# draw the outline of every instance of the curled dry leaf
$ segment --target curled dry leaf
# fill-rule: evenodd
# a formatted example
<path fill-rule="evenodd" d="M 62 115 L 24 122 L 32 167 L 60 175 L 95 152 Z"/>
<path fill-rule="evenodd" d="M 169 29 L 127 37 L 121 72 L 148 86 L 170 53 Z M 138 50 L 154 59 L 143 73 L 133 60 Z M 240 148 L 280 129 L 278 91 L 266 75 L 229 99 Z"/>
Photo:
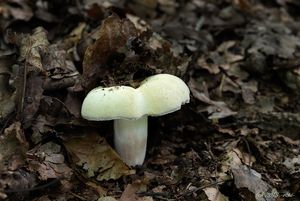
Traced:
<path fill-rule="evenodd" d="M 48 53 L 48 49 L 49 43 L 47 39 L 47 31 L 41 27 L 36 27 L 38 28 L 34 29 L 32 34 L 30 35 L 21 35 L 17 36 L 16 41 L 12 41 L 10 42 L 16 43 L 19 47 L 20 55 L 18 60 L 20 61 L 24 61 L 27 66 L 27 71 L 30 72 L 28 71 L 44 72 L 45 70 L 42 63 L 42 57 L 46 55 Z"/>
<path fill-rule="evenodd" d="M 31 123 L 40 107 L 41 100 L 44 96 L 43 94 L 45 90 L 54 90 L 67 88 L 74 85 L 78 77 L 78 73 L 72 61 L 68 58 L 68 54 L 59 46 L 55 44 L 50 45 L 50 44 L 47 38 L 47 31 L 41 27 L 37 27 L 32 34 L 14 34 L 10 33 L 8 36 L 9 41 L 19 47 L 20 54 L 18 60 L 20 65 L 18 66 L 20 71 L 19 78 L 19 86 L 17 88 L 16 92 L 19 98 L 18 105 L 19 113 L 23 115 L 24 127 L 27 128 Z"/>
<path fill-rule="evenodd" d="M 232 168 L 232 172 L 234 176 L 234 180 L 236 187 L 240 189 L 242 188 L 246 188 L 253 193 L 257 201 L 275 201 L 278 196 L 278 192 L 267 183 L 263 181 L 260 174 L 254 170 L 245 165 L 241 165 L 237 168 Z"/>
<path fill-rule="evenodd" d="M 195 81 L 192 79 L 191 79 L 188 84 L 193 95 L 196 98 L 202 102 L 203 102 L 209 105 L 206 109 L 206 111 L 210 114 L 209 119 L 220 119 L 237 114 L 237 112 L 233 112 L 227 105 L 225 102 L 221 101 L 214 101 L 212 100 L 208 97 L 203 92 L 199 92 L 196 87 Z"/>
<path fill-rule="evenodd" d="M 240 61 L 245 57 L 240 53 L 235 53 L 230 49 L 236 49 L 237 43 L 236 41 L 226 41 L 219 46 L 216 51 L 212 51 L 204 55 L 203 55 L 197 59 L 197 63 L 199 67 L 208 70 L 208 72 L 212 74 L 216 74 L 220 73 L 220 69 L 227 70 L 231 68 L 232 64 Z"/>
<path fill-rule="evenodd" d="M 2 18 L 12 18 L 11 20 L 21 20 L 28 21 L 32 18 L 33 14 L 33 12 L 32 8 L 28 5 L 26 1 L 2 1 L 1 4 L 0 9 L 1 7 L 1 11 L 0 13 Z M 5 19 L 7 20 L 9 19 Z"/>
<path fill-rule="evenodd" d="M 19 169 L 15 171 L 9 171 L 1 172 L 0 175 L 0 191 L 4 190 L 5 189 L 7 191 L 11 191 L 15 193 L 23 190 L 27 190 L 33 188 L 37 183 L 37 179 L 35 175 L 20 168 L 21 169 Z M 1 194 L 0 192 L 0 196 L 2 196 Z"/>
<path fill-rule="evenodd" d="M 20 35 L 12 34 L 8 36 L 10 42 L 17 45 L 19 49 L 20 54 L 18 60 L 21 64 L 19 67 L 20 74 L 19 77 L 20 80 L 23 78 L 25 79 L 19 82 L 16 92 L 19 98 L 18 103 L 19 113 L 23 113 L 24 117 L 24 122 L 29 123 L 38 110 L 43 91 L 42 87 L 45 79 L 45 70 L 43 66 L 42 58 L 48 53 L 48 49 L 49 43 L 47 39 L 47 33 L 45 29 L 39 27 L 34 29 L 32 35 L 26 34 L 28 35 L 18 34 Z M 25 77 L 22 73 L 26 75 Z M 25 86 L 25 91 L 24 88 L 24 84 Z"/>
<path fill-rule="evenodd" d="M 210 187 L 203 189 L 203 190 L 207 196 L 208 200 L 213 201 L 227 201 L 229 200 L 228 197 L 224 196 L 217 188 L 211 187 Z"/>
<path fill-rule="evenodd" d="M 27 154 L 28 161 L 31 171 L 36 172 L 39 174 L 39 178 L 42 180 L 46 180 L 52 178 L 70 178 L 72 174 L 72 170 L 63 162 L 65 162 L 63 154 L 61 152 L 61 146 L 56 144 L 52 142 L 48 142 L 48 143 L 36 147 L 32 150 L 30 150 Z"/>
<path fill-rule="evenodd" d="M 238 156 L 242 153 L 237 149 L 234 150 L 236 151 L 231 151 L 227 154 L 228 158 L 228 163 L 231 171 L 232 171 L 236 187 L 240 189 L 245 188 L 252 193 L 257 201 L 275 201 L 278 196 L 278 194 L 277 190 L 270 185 L 264 181 L 263 182 L 261 174 L 254 170 L 250 168 L 250 166 L 243 165 L 240 157 Z M 240 192 L 243 193 L 243 191 Z"/>
<path fill-rule="evenodd" d="M 135 26 L 137 30 L 139 30 L 140 33 L 145 32 L 151 29 L 150 28 L 150 27 L 148 23 L 142 19 L 134 15 L 127 13 L 126 16 Z"/>
<path fill-rule="evenodd" d="M 110 196 L 104 196 L 106 197 L 102 197 L 97 200 L 98 201 L 118 201 L 116 199 Z"/>
<path fill-rule="evenodd" d="M 21 123 L 19 122 L 15 122 L 5 129 L 4 133 L 5 134 L 0 136 L 0 171 L 9 170 L 15 170 L 22 165 L 24 165 L 26 152 L 28 148 L 28 145 L 26 140 L 22 129 L 21 128 Z"/>
<path fill-rule="evenodd" d="M 244 102 L 248 104 L 254 104 L 256 100 L 255 99 L 255 93 L 257 93 L 258 89 L 258 85 L 257 81 L 253 80 L 252 81 L 246 82 L 243 83 L 241 87 L 242 95 Z"/>
<path fill-rule="evenodd" d="M 69 35 L 64 38 L 63 41 L 63 46 L 68 50 L 72 48 L 74 48 L 75 44 L 76 46 L 82 38 L 84 31 L 85 27 L 86 29 L 87 24 L 83 22 L 80 22 L 69 34 Z"/>
<path fill-rule="evenodd" d="M 292 174 L 295 173 L 299 173 L 300 171 L 300 166 L 299 168 L 300 160 L 300 155 L 296 156 L 298 157 L 290 158 L 286 158 L 284 162 L 283 161 L 283 165 L 285 165 L 290 170 Z"/>
<path fill-rule="evenodd" d="M 83 174 L 86 178 L 95 178 L 99 181 L 113 179 L 117 179 L 124 175 L 128 175 L 134 173 L 125 164 L 120 158 L 117 154 L 109 145 L 104 138 L 100 136 L 95 132 L 91 132 L 82 138 L 76 138 L 70 139 L 64 143 L 65 146 L 73 162 L 77 166 L 76 169 Z"/>
<path fill-rule="evenodd" d="M 94 44 L 91 45 L 86 49 L 83 62 L 83 78 L 82 85 L 86 88 L 91 89 L 95 87 L 99 84 L 99 79 L 104 78 L 107 74 L 109 69 L 109 65 L 113 65 L 106 62 L 116 56 L 116 54 L 124 53 L 126 46 L 127 41 L 137 36 L 137 32 L 133 24 L 129 20 L 125 19 L 120 19 L 117 15 L 112 15 L 103 21 L 101 28 L 100 28 L 98 37 Z"/>
<path fill-rule="evenodd" d="M 43 95 L 43 90 L 44 92 L 43 85 L 45 77 L 40 75 L 37 72 L 31 71 L 27 74 L 25 93 L 23 99 L 23 111 L 20 111 L 24 118 L 24 127 L 26 127 L 30 125 L 39 108 L 40 104 L 41 99 L 42 101 Z"/>
<path fill-rule="evenodd" d="M 0 56 L 0 106 L 1 104 L 0 111 L 0 120 L 5 119 L 8 115 L 14 111 L 15 107 L 15 97 L 16 95 L 13 90 L 14 86 L 15 83 L 12 82 L 13 78 L 11 78 L 16 76 L 11 72 L 11 67 L 15 61 L 15 57 L 13 55 L 9 55 L 7 56 Z"/>
<path fill-rule="evenodd" d="M 133 184 L 128 184 L 125 189 L 121 196 L 120 201 L 153 201 L 152 197 L 147 196 L 141 197 L 140 197 L 135 193 L 143 191 L 144 187 L 144 184 L 142 183 L 137 182 Z"/>

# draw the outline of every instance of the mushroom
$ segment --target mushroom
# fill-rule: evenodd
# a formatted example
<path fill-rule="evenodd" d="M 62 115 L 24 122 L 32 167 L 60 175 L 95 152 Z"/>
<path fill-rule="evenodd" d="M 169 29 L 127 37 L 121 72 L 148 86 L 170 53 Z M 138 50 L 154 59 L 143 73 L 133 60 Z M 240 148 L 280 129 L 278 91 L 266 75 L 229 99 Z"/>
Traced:
<path fill-rule="evenodd" d="M 148 116 L 161 116 L 179 110 L 183 104 L 188 103 L 190 99 L 188 86 L 179 78 L 173 75 L 167 74 L 159 74 L 146 78 L 137 89 L 127 86 L 117 86 L 104 88 L 98 87 L 90 91 L 84 100 L 82 105 L 81 112 L 83 118 L 94 121 L 114 120 L 114 139 L 115 149 L 125 163 L 130 166 L 142 165 L 145 159 L 148 131 Z"/>

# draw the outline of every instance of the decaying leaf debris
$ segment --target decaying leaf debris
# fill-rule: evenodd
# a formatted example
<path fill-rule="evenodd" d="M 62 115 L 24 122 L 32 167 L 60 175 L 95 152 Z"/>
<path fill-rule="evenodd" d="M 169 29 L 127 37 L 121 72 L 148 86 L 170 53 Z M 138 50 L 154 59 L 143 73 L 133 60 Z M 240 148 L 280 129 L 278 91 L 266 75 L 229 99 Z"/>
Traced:
<path fill-rule="evenodd" d="M 164 0 L 119 1 L 109 0 L 47 1 L 5 0 L 0 3 L 0 199 L 45 201 L 56 200 L 107 200 L 136 201 L 169 200 L 209 200 L 213 201 L 242 200 L 270 201 L 287 200 L 300 200 L 300 38 L 299 20 L 300 6 L 298 0 L 231 0 L 192 0 L 188 1 Z M 81 104 L 86 94 L 94 87 L 123 85 L 138 87 L 141 80 L 158 73 L 173 74 L 183 79 L 188 85 L 192 95 L 190 103 L 177 112 L 149 121 L 149 140 L 145 164 L 141 167 L 128 167 L 113 150 L 112 122 L 90 122 L 82 119 L 80 115 Z"/>

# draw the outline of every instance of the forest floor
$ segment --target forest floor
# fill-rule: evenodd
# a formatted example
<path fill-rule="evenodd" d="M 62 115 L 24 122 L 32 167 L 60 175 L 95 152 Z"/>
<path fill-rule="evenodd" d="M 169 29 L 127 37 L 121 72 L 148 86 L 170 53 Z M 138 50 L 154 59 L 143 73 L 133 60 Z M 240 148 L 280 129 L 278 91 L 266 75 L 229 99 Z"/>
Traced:
<path fill-rule="evenodd" d="M 131 1 L 121 0 L 78 0 L 74 1 L 60 0 L 49 1 L 39 0 L 1 0 L 0 6 L 0 199 L 7 200 L 62 201 L 66 200 L 107 201 L 130 201 L 173 200 L 192 201 L 197 200 L 224 201 L 228 200 L 265 201 L 300 200 L 300 4 L 298 0 L 135 0 Z M 93 88 L 124 85 L 135 87 L 146 77 L 161 73 L 173 74 L 184 80 L 191 92 L 191 101 L 176 112 L 158 117 L 149 117 L 149 132 L 146 158 L 144 164 L 138 167 L 128 167 L 113 150 L 113 121 L 94 122 L 85 120 L 80 115 L 81 105 L 87 93 Z"/>

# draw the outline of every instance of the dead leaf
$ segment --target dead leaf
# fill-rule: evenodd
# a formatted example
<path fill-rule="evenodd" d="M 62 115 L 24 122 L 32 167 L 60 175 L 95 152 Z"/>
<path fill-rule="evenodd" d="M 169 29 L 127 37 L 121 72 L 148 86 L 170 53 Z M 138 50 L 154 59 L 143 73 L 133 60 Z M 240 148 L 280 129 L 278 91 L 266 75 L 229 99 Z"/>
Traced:
<path fill-rule="evenodd" d="M 237 114 L 237 112 L 234 112 L 230 109 L 228 107 L 225 102 L 219 101 L 214 101 L 212 100 L 203 93 L 199 92 L 196 88 L 195 80 L 191 79 L 188 84 L 193 95 L 196 98 L 202 102 L 203 102 L 209 105 L 206 109 L 210 116 L 207 118 L 212 119 L 220 119 Z"/>
<path fill-rule="evenodd" d="M 243 83 L 241 89 L 242 87 L 242 96 L 245 103 L 250 104 L 254 104 L 255 102 L 255 94 L 256 94 L 258 90 L 257 88 L 258 84 L 257 81 L 251 80 L 253 81 L 245 82 Z"/>
<path fill-rule="evenodd" d="M 239 167 L 231 169 L 233 173 L 234 177 L 234 181 L 237 188 L 246 188 L 254 194 L 257 201 L 275 201 L 278 196 L 278 192 L 268 184 L 264 181 L 262 179 L 260 174 L 254 170 L 244 165 L 240 165 Z"/>
<path fill-rule="evenodd" d="M 138 201 L 139 199 L 139 198 L 135 193 L 139 190 L 139 186 L 137 185 L 128 184 L 123 192 L 121 197 L 120 200 L 121 201 Z"/>
<path fill-rule="evenodd" d="M 245 188 L 249 191 L 252 192 L 255 197 L 257 201 L 275 201 L 278 196 L 278 194 L 277 190 L 264 181 L 262 179 L 261 174 L 247 166 L 242 164 L 241 160 L 238 156 L 238 154 L 234 151 L 232 151 L 228 153 L 229 158 L 228 162 L 231 170 L 233 174 L 234 180 L 236 187 L 240 189 Z"/>
<path fill-rule="evenodd" d="M 13 87 L 16 87 L 10 84 L 14 75 L 12 74 L 10 69 L 13 64 L 15 57 L 11 56 L 0 56 L 0 106 L 1 104 L 0 111 L 0 121 L 5 118 L 14 111 L 15 107 L 15 97 L 16 95 L 13 90 Z"/>
<path fill-rule="evenodd" d="M 120 158 L 117 154 L 108 144 L 105 139 L 100 136 L 95 132 L 90 132 L 85 136 L 81 138 L 76 138 L 70 139 L 64 143 L 65 146 L 72 159 L 73 163 L 77 165 L 77 169 L 87 178 L 95 178 L 99 181 L 113 179 L 117 179 L 122 176 L 132 174 L 132 171 L 125 164 Z"/>
<path fill-rule="evenodd" d="M 30 35 L 20 35 L 17 37 L 17 41 L 11 41 L 16 44 L 19 45 L 20 51 L 20 55 L 18 59 L 20 61 L 25 61 L 25 62 L 28 67 L 27 72 L 33 71 L 40 72 L 45 72 L 45 70 L 42 63 L 42 57 L 46 55 L 48 53 L 48 49 L 49 43 L 47 37 L 47 31 L 41 27 L 36 27 L 38 28 L 34 29 L 32 34 Z"/>
<path fill-rule="evenodd" d="M 15 170 L 19 167 L 23 165 L 24 165 L 25 161 L 26 152 L 28 148 L 28 144 L 25 138 L 25 136 L 22 129 L 21 128 L 21 123 L 19 122 L 15 122 L 5 129 L 4 133 L 5 134 L 0 136 L 0 171 L 11 170 Z"/>
<path fill-rule="evenodd" d="M 97 200 L 98 201 L 118 201 L 116 199 L 110 196 L 104 196 L 106 197 L 102 197 Z"/>
<path fill-rule="evenodd" d="M 251 2 L 250 4 L 249 0 L 234 0 L 233 3 L 233 4 L 241 9 L 241 10 L 246 11 L 251 11 Z"/>
<path fill-rule="evenodd" d="M 20 169 L 13 171 L 5 171 L 0 173 L 0 191 L 4 190 L 5 189 L 7 191 L 12 191 L 12 193 L 16 193 L 21 190 L 27 190 L 37 185 L 37 180 L 36 175 L 26 171 L 20 168 Z"/>
<path fill-rule="evenodd" d="M 68 110 L 74 117 L 79 118 L 81 114 L 81 109 L 82 101 L 79 97 L 79 95 L 69 89 L 68 88 L 68 93 L 66 98 L 64 102 L 65 106 L 69 109 Z"/>
<path fill-rule="evenodd" d="M 266 55 L 271 55 L 286 59 L 289 58 L 293 58 L 293 55 L 298 47 L 300 46 L 299 38 L 293 34 L 291 34 L 291 30 L 286 26 L 281 23 L 268 21 L 266 20 L 264 21 L 255 21 L 247 27 L 247 33 L 245 38 L 244 38 L 242 43 L 244 47 L 248 46 L 246 51 L 250 54 L 254 54 L 257 52 L 262 52 Z"/>
<path fill-rule="evenodd" d="M 137 32 L 134 26 L 130 21 L 125 19 L 121 19 L 116 15 L 112 15 L 103 21 L 103 23 L 99 31 L 98 37 L 94 44 L 90 45 L 86 50 L 83 62 L 83 80 L 82 84 L 85 88 L 90 89 L 94 88 L 99 85 L 99 79 L 104 78 L 109 70 L 109 65 L 112 65 L 113 59 L 117 59 L 117 54 L 125 53 L 126 49 L 126 44 L 129 39 L 133 39 L 137 36 Z M 107 64 L 107 62 L 110 58 L 110 64 Z"/>
<path fill-rule="evenodd" d="M 28 35 L 19 34 L 19 35 L 11 33 L 9 35 L 9 41 L 14 44 L 18 46 L 20 54 L 18 60 L 21 64 L 19 67 L 20 74 L 19 75 L 19 79 L 23 81 L 19 81 L 19 85 L 16 92 L 18 95 L 18 113 L 23 115 L 23 118 L 25 123 L 24 127 L 28 126 L 31 123 L 32 119 L 38 110 L 43 91 L 43 85 L 46 75 L 46 71 L 43 65 L 43 59 L 48 53 L 48 49 L 49 43 L 47 39 L 47 34 L 46 30 L 40 27 L 36 27 L 31 35 L 27 34 Z M 25 90 L 23 89 L 25 84 Z"/>
<path fill-rule="evenodd" d="M 208 72 L 212 74 L 219 74 L 221 69 L 226 70 L 230 69 L 233 64 L 237 62 L 242 60 L 244 57 L 241 52 L 236 51 L 237 47 L 237 42 L 235 41 L 226 41 L 222 43 L 222 44 L 218 46 L 217 50 L 207 53 L 198 58 L 197 61 L 198 67 L 208 70 Z M 235 49 L 235 52 L 234 52 L 230 49 Z"/>
<path fill-rule="evenodd" d="M 296 156 L 298 157 L 290 158 L 286 158 L 284 162 L 283 161 L 283 165 L 284 165 L 291 170 L 291 174 L 298 173 L 300 172 L 300 167 L 299 169 L 300 161 L 300 155 Z"/>
<path fill-rule="evenodd" d="M 5 118 L 14 111 L 15 107 L 15 93 L 12 93 L 9 84 L 9 75 L 5 75 L 0 73 L 0 106 L 1 104 L 0 111 L 0 120 L 4 119 Z M 1 65 L 0 67 L 1 69 Z"/>
<path fill-rule="evenodd" d="M 199 58 L 198 57 L 197 64 L 200 68 L 206 69 L 209 73 L 214 74 L 218 74 L 220 72 L 220 68 L 219 68 L 221 64 L 217 63 L 218 62 L 216 57 L 218 56 L 217 53 L 211 52 L 209 56 L 204 55 Z"/>
<path fill-rule="evenodd" d="M 228 197 L 224 196 L 217 188 L 211 187 L 210 187 L 203 189 L 203 190 L 207 196 L 208 200 L 213 201 L 227 201 L 229 200 Z"/>
<path fill-rule="evenodd" d="M 148 196 L 140 197 L 135 193 L 140 192 L 144 191 L 140 189 L 144 189 L 144 184 L 141 182 L 136 182 L 132 184 L 128 184 L 122 194 L 120 201 L 153 201 L 153 199 L 152 198 Z"/>
<path fill-rule="evenodd" d="M 48 143 L 38 146 L 28 152 L 27 155 L 29 166 L 32 172 L 38 172 L 39 176 L 39 179 L 44 180 L 46 180 L 52 178 L 70 178 L 72 174 L 72 170 L 65 164 L 65 160 L 63 155 L 61 152 L 61 146 L 52 142 L 48 142 Z"/>
<path fill-rule="evenodd" d="M 49 77 L 50 77 L 55 80 L 57 80 L 61 79 L 65 77 L 70 77 L 75 75 L 78 74 L 78 73 L 73 63 L 70 59 L 66 51 L 60 47 L 56 44 L 52 44 L 48 47 L 49 54 L 46 55 L 43 59 L 43 68 L 49 73 Z"/>
<path fill-rule="evenodd" d="M 68 35 L 68 36 L 64 38 L 63 43 L 65 45 L 63 45 L 66 50 L 68 50 L 72 48 L 79 43 L 79 42 L 82 38 L 84 31 L 85 27 L 86 29 L 87 24 L 83 22 L 80 22 Z"/>
<path fill-rule="evenodd" d="M 49 122 L 44 115 L 38 115 L 34 121 L 33 120 L 33 125 L 31 127 L 32 131 L 31 140 L 36 144 L 42 141 L 43 137 L 46 133 L 51 131 L 52 129 L 50 127 Z"/>
<path fill-rule="evenodd" d="M 24 126 L 25 128 L 31 125 L 32 121 L 38 110 L 40 105 L 40 101 L 42 100 L 43 96 L 43 90 L 44 92 L 43 85 L 45 77 L 40 75 L 38 72 L 31 71 L 27 73 L 26 85 L 24 101 L 23 111 L 20 112 L 23 116 L 23 120 Z"/>
<path fill-rule="evenodd" d="M 12 1 L 13 4 L 7 4 L 4 2 L 2 3 L 5 3 L 0 6 L 2 12 L 0 12 L 0 13 L 5 12 L 7 12 L 5 16 L 4 14 L 4 17 L 8 17 L 10 15 L 15 20 L 21 20 L 28 21 L 32 18 L 33 14 L 32 8 L 24 1 Z"/>
<path fill-rule="evenodd" d="M 98 195 L 102 196 L 107 195 L 107 193 L 108 189 L 106 189 L 101 186 L 100 185 L 102 184 L 98 184 L 94 182 L 90 181 L 89 181 L 84 184 L 90 187 L 94 189 L 93 190 L 97 192 L 98 194 Z"/>
<path fill-rule="evenodd" d="M 135 26 L 137 30 L 139 30 L 140 33 L 145 32 L 151 29 L 150 28 L 150 27 L 148 23 L 142 19 L 137 16 L 127 13 L 126 16 Z"/>

